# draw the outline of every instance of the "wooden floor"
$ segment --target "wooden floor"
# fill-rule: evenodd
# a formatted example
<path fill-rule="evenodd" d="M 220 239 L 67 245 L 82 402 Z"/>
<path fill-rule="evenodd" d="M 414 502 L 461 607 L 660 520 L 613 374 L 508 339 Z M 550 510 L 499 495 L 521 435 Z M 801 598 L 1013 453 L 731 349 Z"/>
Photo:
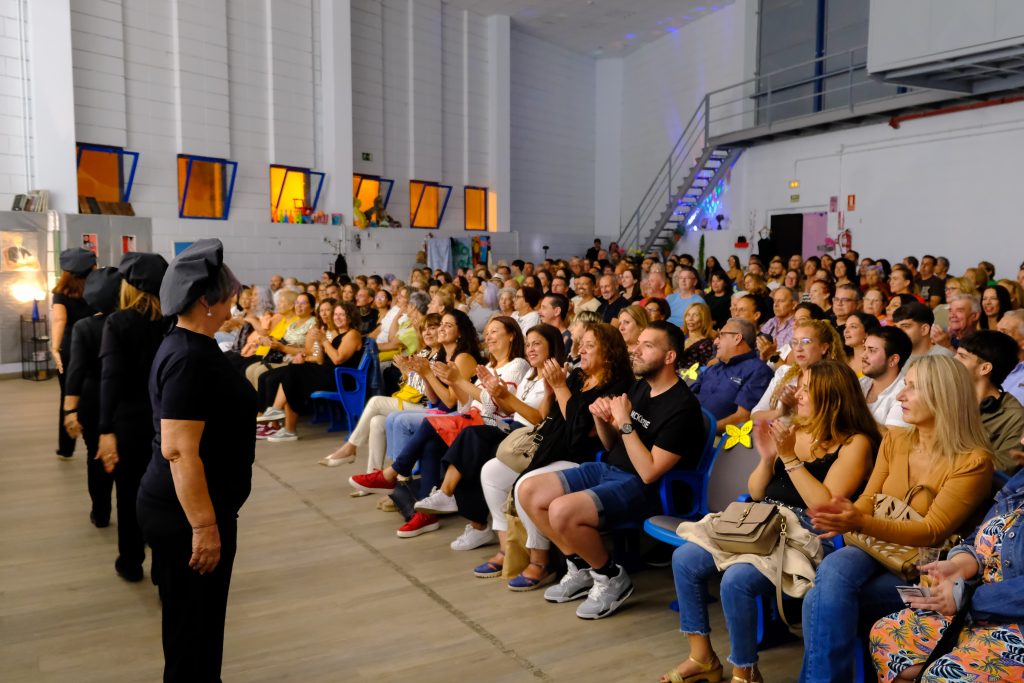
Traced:
<path fill-rule="evenodd" d="M 522 681 L 653 681 L 685 656 L 677 615 L 666 607 L 675 594 L 668 568 L 635 574 L 636 591 L 619 613 L 605 620 L 585 623 L 574 616 L 575 605 L 548 605 L 538 592 L 514 595 L 497 580 L 476 579 L 469 571 L 493 551 L 454 552 L 447 545 L 462 529 L 457 518 L 446 519 L 440 531 L 409 540 L 395 537 L 400 516 L 375 510 L 376 496 L 352 499 L 346 481 L 358 465 L 326 469 L 315 461 L 341 441 L 339 435 L 302 423 L 298 443 L 258 444 L 252 495 L 240 514 L 239 544 L 228 611 L 223 674 L 225 681 L 452 681 L 512 683 Z M 129 585 L 115 576 L 116 528 L 96 529 L 89 524 L 83 445 L 69 463 L 54 456 L 58 383 L 0 380 L 0 550 L 0 681 L 158 681 L 162 670 L 159 602 L 150 581 Z M 799 643 L 763 651 L 760 662 L 768 682 L 795 681 L 802 652 Z M 711 606 L 715 643 L 723 657 L 728 654 L 728 641 L 718 604 Z"/>

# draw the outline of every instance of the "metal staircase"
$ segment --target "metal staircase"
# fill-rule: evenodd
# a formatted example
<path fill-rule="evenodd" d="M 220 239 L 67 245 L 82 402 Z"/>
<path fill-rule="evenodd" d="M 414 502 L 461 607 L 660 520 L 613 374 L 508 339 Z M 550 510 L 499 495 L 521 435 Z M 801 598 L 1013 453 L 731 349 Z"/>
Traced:
<path fill-rule="evenodd" d="M 700 209 L 711 197 L 716 187 L 743 151 L 742 145 L 715 145 L 713 141 L 709 142 L 709 97 L 705 96 L 700 105 L 690 118 L 686 126 L 634 212 L 620 233 L 619 244 L 625 248 L 638 249 L 645 253 L 655 250 L 659 251 L 674 244 L 673 236 L 680 227 L 694 222 Z"/>
<path fill-rule="evenodd" d="M 682 231 L 704 227 L 716 228 L 715 217 L 718 212 L 718 187 L 745 148 L 761 143 L 883 121 L 898 112 L 925 111 L 962 98 L 962 94 L 883 83 L 866 72 L 866 45 L 842 53 L 832 54 L 749 79 L 705 94 L 635 209 L 621 229 L 618 242 L 624 249 L 646 253 L 671 250 Z"/>

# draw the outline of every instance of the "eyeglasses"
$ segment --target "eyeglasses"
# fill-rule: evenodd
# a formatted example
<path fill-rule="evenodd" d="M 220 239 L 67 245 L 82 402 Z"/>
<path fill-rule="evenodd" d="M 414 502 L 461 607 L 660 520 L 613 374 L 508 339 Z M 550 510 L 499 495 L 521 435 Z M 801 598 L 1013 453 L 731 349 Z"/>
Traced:
<path fill-rule="evenodd" d="M 837 297 L 833 299 L 834 303 L 851 303 L 857 301 L 855 298 L 847 297 Z"/>
<path fill-rule="evenodd" d="M 736 331 L 723 330 L 719 332 L 719 335 L 732 334 L 741 337 L 743 336 L 743 334 L 737 331 Z"/>
<path fill-rule="evenodd" d="M 804 337 L 799 339 L 794 338 L 791 342 L 795 345 L 804 346 L 808 346 L 813 344 L 818 341 L 811 338 Z"/>

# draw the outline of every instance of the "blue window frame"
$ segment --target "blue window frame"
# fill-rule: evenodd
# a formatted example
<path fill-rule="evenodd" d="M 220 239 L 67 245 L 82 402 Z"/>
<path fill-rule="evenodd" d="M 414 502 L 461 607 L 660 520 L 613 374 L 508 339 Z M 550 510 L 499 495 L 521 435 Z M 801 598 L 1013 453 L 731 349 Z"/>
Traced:
<path fill-rule="evenodd" d="M 179 218 L 226 220 L 229 215 L 234 186 L 237 174 L 237 162 L 220 158 L 183 154 L 179 154 L 178 158 Z"/>
<path fill-rule="evenodd" d="M 76 168 L 78 172 L 79 195 L 90 196 L 102 195 L 102 190 L 97 185 L 110 185 L 116 183 L 117 198 L 100 196 L 96 197 L 102 201 L 114 201 L 129 202 L 139 159 L 139 153 L 127 150 L 120 147 L 87 143 L 76 143 Z M 124 157 L 130 157 L 131 163 L 126 182 L 124 175 Z M 89 185 L 88 189 L 83 184 Z"/>

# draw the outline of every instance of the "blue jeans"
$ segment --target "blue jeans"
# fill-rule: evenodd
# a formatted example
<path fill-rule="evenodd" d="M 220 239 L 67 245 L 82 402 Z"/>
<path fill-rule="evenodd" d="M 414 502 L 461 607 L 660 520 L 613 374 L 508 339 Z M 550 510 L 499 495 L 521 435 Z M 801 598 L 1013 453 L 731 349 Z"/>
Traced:
<path fill-rule="evenodd" d="M 412 438 L 420 424 L 429 414 L 425 411 L 397 411 L 386 416 L 385 424 L 387 454 L 393 460 L 402 452 L 407 444 Z"/>
<path fill-rule="evenodd" d="M 868 628 L 879 618 L 902 609 L 904 605 L 894 587 L 906 583 L 903 579 L 887 571 L 867 553 L 857 547 L 847 546 L 828 555 L 817 569 L 815 585 L 805 597 L 803 605 L 803 632 L 805 648 L 799 683 L 845 682 L 851 680 L 855 650 L 854 645 L 859 634 L 859 624 L 866 623 Z"/>
<path fill-rule="evenodd" d="M 751 564 L 737 564 L 727 568 L 722 577 L 720 594 L 731 645 L 729 660 L 734 666 L 745 667 L 758 663 L 757 648 L 758 612 L 756 602 L 757 596 L 766 596 L 774 600 L 775 590 L 773 583 Z M 682 633 L 706 635 L 710 634 L 707 582 L 719 573 L 711 554 L 695 543 L 687 543 L 674 550 L 672 565 L 679 607 Z"/>
<path fill-rule="evenodd" d="M 441 459 L 449 448 L 429 421 L 423 420 L 402 450 L 394 459 L 392 466 L 397 473 L 406 477 L 411 477 L 417 461 L 420 465 L 420 477 L 418 498 L 422 498 L 428 495 L 435 486 L 439 486 L 441 481 Z"/>

